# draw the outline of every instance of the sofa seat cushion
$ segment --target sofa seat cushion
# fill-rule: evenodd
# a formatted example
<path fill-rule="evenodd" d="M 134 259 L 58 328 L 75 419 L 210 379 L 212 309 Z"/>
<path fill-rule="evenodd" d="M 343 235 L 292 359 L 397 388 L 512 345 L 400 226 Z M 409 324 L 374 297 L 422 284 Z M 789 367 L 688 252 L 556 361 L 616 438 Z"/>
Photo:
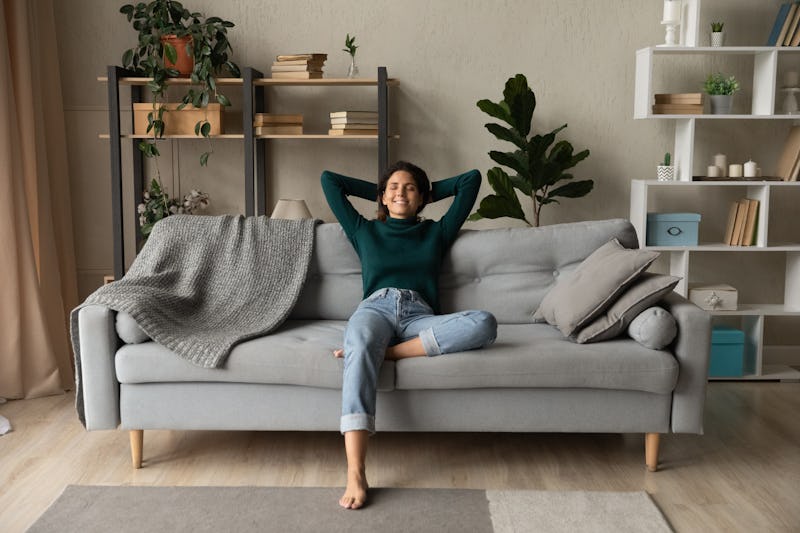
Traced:
<path fill-rule="evenodd" d="M 341 389 L 342 383 L 343 361 L 332 356 L 333 350 L 341 347 L 346 321 L 311 321 L 289 320 L 272 334 L 246 341 L 233 348 L 223 368 L 209 369 L 192 364 L 161 345 L 151 342 L 123 346 L 116 352 L 116 376 L 120 383 L 186 382 L 226 382 L 295 385 L 335 389 Z M 382 366 L 379 378 L 379 391 L 392 391 L 395 380 L 394 362 L 387 362 Z"/>
<path fill-rule="evenodd" d="M 662 394 L 671 392 L 676 385 L 679 367 L 673 355 L 666 351 L 651 350 L 624 336 L 595 344 L 577 344 L 563 337 L 556 327 L 546 324 L 500 324 L 498 328 L 497 342 L 485 349 L 426 358 L 413 358 L 399 361 L 396 366 L 397 380 L 395 388 L 405 390 L 437 389 L 508 388 L 585 388 L 641 391 Z"/>

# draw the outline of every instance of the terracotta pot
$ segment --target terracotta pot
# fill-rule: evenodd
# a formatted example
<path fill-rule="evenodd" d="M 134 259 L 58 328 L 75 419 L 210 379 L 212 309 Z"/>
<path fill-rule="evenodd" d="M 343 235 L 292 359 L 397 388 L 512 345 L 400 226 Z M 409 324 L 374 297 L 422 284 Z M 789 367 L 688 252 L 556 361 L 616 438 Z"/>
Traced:
<path fill-rule="evenodd" d="M 179 71 L 181 77 L 189 77 L 193 69 L 194 63 L 192 45 L 192 40 L 191 36 L 178 37 L 175 35 L 166 35 L 161 37 L 162 45 L 169 43 L 175 48 L 177 55 L 177 60 L 174 64 L 164 55 L 164 63 L 166 68 L 173 68 Z"/>

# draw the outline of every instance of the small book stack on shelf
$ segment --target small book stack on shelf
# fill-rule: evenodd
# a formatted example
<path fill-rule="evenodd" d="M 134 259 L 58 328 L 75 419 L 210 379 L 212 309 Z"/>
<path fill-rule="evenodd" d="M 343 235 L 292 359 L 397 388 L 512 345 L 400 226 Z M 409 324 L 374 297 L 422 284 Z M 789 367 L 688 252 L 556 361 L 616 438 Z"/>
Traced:
<path fill-rule="evenodd" d="M 756 242 L 757 219 L 759 204 L 758 200 L 744 198 L 731 204 L 723 243 L 734 246 L 753 246 Z"/>
<path fill-rule="evenodd" d="M 254 118 L 253 125 L 255 129 L 255 135 L 303 135 L 303 114 L 287 114 L 257 113 Z"/>
<path fill-rule="evenodd" d="M 271 68 L 272 78 L 285 79 L 321 79 L 323 76 L 323 66 L 327 58 L 327 54 L 321 53 L 311 53 L 307 54 L 278 55 Z"/>
<path fill-rule="evenodd" d="M 800 45 L 800 2 L 795 1 L 782 3 L 778 10 L 776 18 L 767 40 L 767 46 L 796 46 Z"/>
<path fill-rule="evenodd" d="M 776 175 L 786 181 L 797 181 L 800 174 L 800 126 L 791 126 L 790 131 L 784 144 L 783 150 L 779 159 L 776 171 Z"/>
<path fill-rule="evenodd" d="M 370 111 L 338 111 L 330 113 L 331 127 L 329 131 L 329 135 L 378 135 L 378 113 Z"/>
<path fill-rule="evenodd" d="M 652 108 L 653 114 L 703 114 L 703 97 L 702 93 L 669 93 L 665 94 L 655 94 L 655 103 Z"/>

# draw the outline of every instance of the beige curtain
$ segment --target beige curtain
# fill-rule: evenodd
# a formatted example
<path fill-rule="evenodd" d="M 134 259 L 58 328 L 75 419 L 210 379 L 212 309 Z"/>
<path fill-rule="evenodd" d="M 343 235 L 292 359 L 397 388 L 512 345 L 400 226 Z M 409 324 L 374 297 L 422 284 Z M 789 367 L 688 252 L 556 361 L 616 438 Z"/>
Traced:
<path fill-rule="evenodd" d="M 60 393 L 73 386 L 73 376 L 67 324 L 68 311 L 78 303 L 71 216 L 65 128 L 52 0 L 0 0 L 0 148 L 0 398 L 29 398 Z"/>

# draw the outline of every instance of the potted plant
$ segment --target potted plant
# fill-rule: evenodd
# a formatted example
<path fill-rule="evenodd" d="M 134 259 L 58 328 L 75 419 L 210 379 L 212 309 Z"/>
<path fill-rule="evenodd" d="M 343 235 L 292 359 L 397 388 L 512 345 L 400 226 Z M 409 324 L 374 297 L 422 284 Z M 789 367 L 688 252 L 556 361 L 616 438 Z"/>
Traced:
<path fill-rule="evenodd" d="M 671 165 L 671 156 L 669 152 L 666 152 L 663 161 L 657 165 L 657 181 L 670 181 L 674 180 L 675 175 L 674 170 L 674 166 Z"/>
<path fill-rule="evenodd" d="M 536 104 L 534 92 L 528 87 L 526 76 L 518 74 L 506 82 L 502 100 L 496 103 L 484 98 L 476 104 L 482 111 L 506 123 L 510 128 L 493 122 L 484 125 L 499 140 L 510 142 L 518 149 L 512 152 L 489 151 L 489 156 L 496 162 L 511 169 L 515 174 L 510 175 L 500 167 L 491 168 L 487 174 L 489 183 L 495 193 L 482 199 L 477 211 L 470 216 L 469 220 L 506 217 L 515 218 L 537 227 L 540 223 L 540 213 L 543 206 L 559 202 L 557 198 L 576 198 L 586 196 L 593 188 L 593 180 L 572 181 L 573 175 L 565 172 L 589 156 L 589 149 L 573 154 L 573 146 L 566 140 L 555 142 L 557 134 L 565 128 L 566 124 L 544 135 L 537 134 L 531 135 L 532 117 Z M 517 195 L 517 189 L 530 198 L 533 205 L 533 222 L 528 220 Z M 562 181 L 569 181 L 564 184 L 558 185 Z"/>
<path fill-rule="evenodd" d="M 181 199 L 175 198 L 170 198 L 167 192 L 156 179 L 153 179 L 148 190 L 143 193 L 143 202 L 136 207 L 139 218 L 140 230 L 143 240 L 147 240 L 156 222 L 167 216 L 175 214 L 195 214 L 207 208 L 210 202 L 209 197 L 206 193 L 193 189 Z"/>
<path fill-rule="evenodd" d="M 233 77 L 240 77 L 239 67 L 228 58 L 231 48 L 226 31 L 235 24 L 218 17 L 205 17 L 202 13 L 188 11 L 180 2 L 173 0 L 155 0 L 148 3 L 127 4 L 119 8 L 138 33 L 138 42 L 136 46 L 123 52 L 122 65 L 138 74 L 152 79 L 147 85 L 153 96 L 152 108 L 147 117 L 147 131 L 152 137 L 139 143 L 139 148 L 146 157 L 158 157 L 159 153 L 155 140 L 163 136 L 165 129 L 164 115 L 166 107 L 161 104 L 166 95 L 169 78 L 181 76 L 181 64 L 190 59 L 191 68 L 185 68 L 192 84 L 182 98 L 178 111 L 189 105 L 207 110 L 195 126 L 195 134 L 208 139 L 210 149 L 201 155 L 200 162 L 204 167 L 212 150 L 210 142 L 211 124 L 208 119 L 207 106 L 212 101 L 224 107 L 231 105 L 229 99 L 217 89 L 216 78 L 224 69 Z"/>
<path fill-rule="evenodd" d="M 723 30 L 724 24 L 723 22 L 711 22 L 711 37 L 710 41 L 712 47 L 719 47 L 723 46 L 724 38 L 724 34 Z"/>
<path fill-rule="evenodd" d="M 720 73 L 709 74 L 703 86 L 704 91 L 710 96 L 711 114 L 729 114 L 731 110 L 733 97 L 734 93 L 740 89 L 739 83 L 734 76 L 726 77 Z"/>

